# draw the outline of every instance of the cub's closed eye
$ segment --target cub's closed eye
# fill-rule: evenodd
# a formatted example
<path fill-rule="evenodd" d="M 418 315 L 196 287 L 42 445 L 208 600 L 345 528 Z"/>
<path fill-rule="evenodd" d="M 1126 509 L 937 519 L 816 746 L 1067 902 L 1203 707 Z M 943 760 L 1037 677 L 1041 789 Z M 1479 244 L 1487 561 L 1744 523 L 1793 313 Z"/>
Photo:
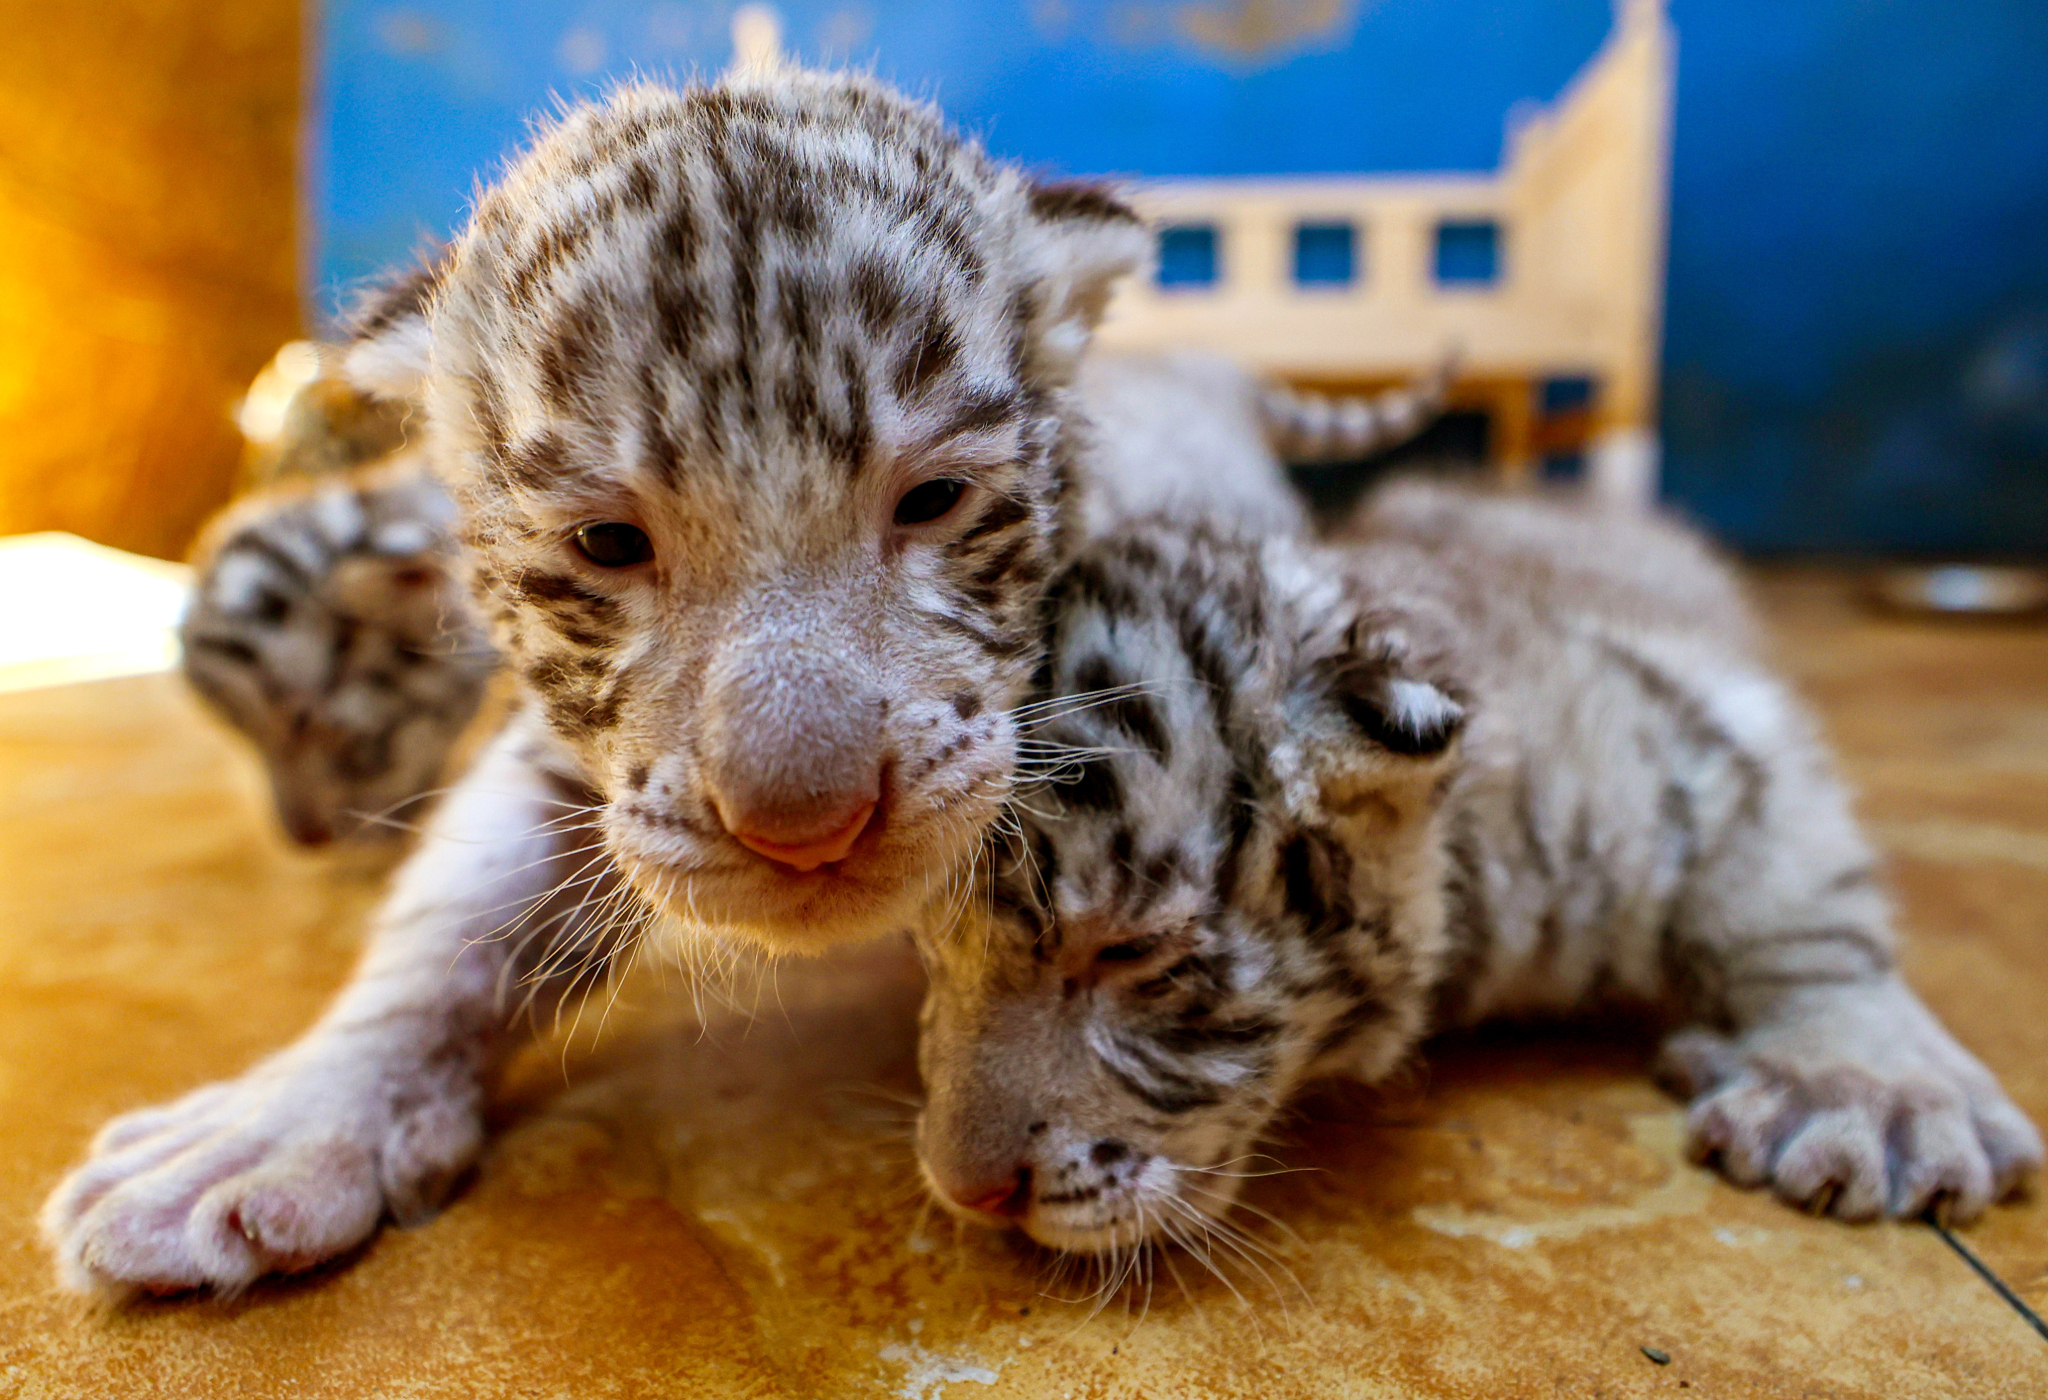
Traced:
<path fill-rule="evenodd" d="M 944 478 L 925 482 L 907 491 L 899 500 L 894 511 L 894 520 L 899 525 L 910 526 L 933 522 L 947 515 L 957 504 L 966 490 L 966 483 L 959 479 Z"/>
<path fill-rule="evenodd" d="M 621 569 L 644 562 L 652 557 L 652 545 L 646 534 L 636 526 L 620 522 L 599 522 L 584 525 L 575 532 L 574 539 L 577 550 L 592 564 L 608 569 Z"/>
<path fill-rule="evenodd" d="M 1157 946 L 1157 940 L 1145 940 L 1120 943 L 1107 946 L 1097 951 L 1096 958 L 1097 963 L 1126 963 L 1141 960 L 1150 954 Z"/>

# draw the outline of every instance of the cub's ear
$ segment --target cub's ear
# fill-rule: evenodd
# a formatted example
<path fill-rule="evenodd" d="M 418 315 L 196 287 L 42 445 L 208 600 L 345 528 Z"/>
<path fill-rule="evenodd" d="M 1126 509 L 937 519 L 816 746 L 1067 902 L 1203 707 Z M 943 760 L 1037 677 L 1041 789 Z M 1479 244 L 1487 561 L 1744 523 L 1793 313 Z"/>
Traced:
<path fill-rule="evenodd" d="M 1032 184 L 1027 193 L 1030 214 L 1024 252 L 1034 285 L 1030 372 L 1040 385 L 1051 387 L 1069 383 L 1107 304 L 1116 279 L 1136 270 L 1150 254 L 1151 236 L 1139 216 L 1106 185 L 1082 180 Z"/>
<path fill-rule="evenodd" d="M 431 362 L 433 345 L 427 312 L 446 264 L 445 254 L 423 260 L 413 268 L 378 281 L 359 297 L 343 321 L 348 340 L 342 359 L 342 377 L 359 393 L 384 402 L 408 402 L 420 398 Z"/>
<path fill-rule="evenodd" d="M 1362 619 L 1351 624 L 1335 653 L 1318 669 L 1316 704 L 1322 713 L 1314 767 L 1323 802 L 1341 811 L 1374 796 L 1405 810 L 1409 802 L 1400 793 L 1429 794 L 1454 751 L 1469 714 L 1462 687 L 1449 678 L 1448 667 L 1419 656 L 1399 627 L 1376 626 Z"/>
<path fill-rule="evenodd" d="M 1403 758 L 1426 759 L 1445 754 L 1463 729 L 1467 711 L 1447 686 L 1367 667 L 1347 668 L 1337 674 L 1336 698 L 1340 707 L 1358 733 L 1377 746 Z"/>

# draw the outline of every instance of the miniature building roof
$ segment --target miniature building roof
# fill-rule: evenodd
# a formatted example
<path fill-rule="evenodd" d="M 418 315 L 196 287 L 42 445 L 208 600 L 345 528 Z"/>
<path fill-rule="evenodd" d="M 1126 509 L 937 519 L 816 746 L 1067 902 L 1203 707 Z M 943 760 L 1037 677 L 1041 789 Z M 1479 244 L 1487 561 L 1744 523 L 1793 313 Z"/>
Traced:
<path fill-rule="evenodd" d="M 1369 175 L 1148 181 L 1140 187 L 1141 205 L 1166 230 L 1161 249 L 1171 256 L 1178 241 L 1196 255 L 1119 291 L 1101 335 L 1105 345 L 1130 350 L 1213 349 L 1282 377 L 1349 388 L 1420 375 L 1454 349 L 1462 353 L 1466 378 L 1484 385 L 1466 396 L 1494 422 L 1492 457 L 1512 475 L 1525 473 L 1541 449 L 1538 416 L 1574 417 L 1572 449 L 1589 448 L 1594 481 L 1619 496 L 1641 499 L 1653 486 L 1656 450 L 1653 434 L 1664 265 L 1672 42 L 1659 0 L 1625 0 L 1608 41 L 1553 106 L 1517 114 L 1501 169 L 1491 174 Z M 1347 278 L 1303 274 L 1304 234 L 1348 234 Z M 1545 404 L 1544 386 L 1568 379 L 1586 387 L 1565 409 Z"/>
<path fill-rule="evenodd" d="M 806 63 L 871 65 L 879 75 L 932 97 L 1000 154 L 1062 172 L 1153 178 L 1493 169 L 1501 162 L 1504 122 L 1518 106 L 1553 100 L 1611 30 L 1614 0 L 1560 0 L 1528 8 L 1469 0 L 899 0 L 883 7 L 832 0 L 780 0 L 739 10 L 776 16 L 782 53 Z M 322 289 L 330 291 L 410 255 L 421 233 L 451 231 L 475 182 L 525 137 L 527 119 L 554 97 L 596 94 L 613 75 L 718 73 L 735 59 L 734 7 L 622 0 L 486 14 L 473 0 L 419 0 L 400 9 L 374 0 L 334 0 L 322 8 L 323 70 L 314 128 L 323 170 L 319 191 Z"/>

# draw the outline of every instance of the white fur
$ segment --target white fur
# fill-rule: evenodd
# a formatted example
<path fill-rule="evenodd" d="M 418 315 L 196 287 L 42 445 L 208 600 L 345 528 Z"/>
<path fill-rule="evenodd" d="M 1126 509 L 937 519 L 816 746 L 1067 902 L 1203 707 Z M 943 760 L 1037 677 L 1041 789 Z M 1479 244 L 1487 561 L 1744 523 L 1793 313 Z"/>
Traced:
<path fill-rule="evenodd" d="M 425 320 L 408 319 L 387 334 L 354 342 L 343 357 L 342 373 L 353 386 L 372 397 L 394 403 L 417 402 L 423 391 L 432 356 L 432 338 Z"/>

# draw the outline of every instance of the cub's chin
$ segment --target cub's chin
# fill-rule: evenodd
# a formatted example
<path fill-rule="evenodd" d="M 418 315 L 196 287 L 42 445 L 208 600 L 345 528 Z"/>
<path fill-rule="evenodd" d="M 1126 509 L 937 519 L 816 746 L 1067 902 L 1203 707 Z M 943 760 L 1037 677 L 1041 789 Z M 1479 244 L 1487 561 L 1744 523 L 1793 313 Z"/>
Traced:
<path fill-rule="evenodd" d="M 1102 1224 L 1073 1225 L 1044 1217 L 1042 1212 L 1035 1211 L 1019 1224 L 1019 1228 L 1034 1243 L 1047 1249 L 1073 1255 L 1100 1255 L 1161 1241 L 1166 1237 L 1156 1220 L 1130 1218 Z"/>
<path fill-rule="evenodd" d="M 671 918 L 662 922 L 667 936 L 695 945 L 708 937 L 750 945 L 770 955 L 814 955 L 838 945 L 898 932 L 914 925 L 934 899 L 944 899 L 967 874 L 975 839 L 925 831 L 862 841 L 844 860 L 801 874 L 735 846 L 708 864 L 666 860 L 615 848 L 619 863 L 638 892 Z"/>
<path fill-rule="evenodd" d="M 1047 1248 L 1073 1254 L 1103 1254 L 1143 1244 L 1202 1238 L 1207 1232 L 1207 1221 L 1221 1221 L 1236 1199 L 1238 1182 L 1227 1179 L 1189 1191 L 1185 1178 L 1175 1181 L 1171 1171 L 1156 1174 L 1168 1180 L 1107 1194 L 1077 1208 L 1035 1204 L 1017 1224 L 1032 1241 Z"/>

